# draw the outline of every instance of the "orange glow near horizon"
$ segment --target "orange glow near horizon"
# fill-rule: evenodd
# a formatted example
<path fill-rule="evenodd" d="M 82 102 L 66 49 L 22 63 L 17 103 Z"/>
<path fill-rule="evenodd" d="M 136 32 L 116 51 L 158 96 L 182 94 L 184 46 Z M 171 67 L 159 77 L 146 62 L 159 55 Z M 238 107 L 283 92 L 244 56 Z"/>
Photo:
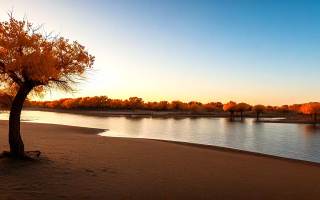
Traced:
<path fill-rule="evenodd" d="M 52 30 L 71 41 L 76 41 L 85 46 L 89 53 L 96 58 L 93 68 L 95 71 L 92 76 L 88 76 L 87 82 L 79 87 L 80 91 L 74 94 L 58 93 L 53 91 L 45 96 L 42 100 L 53 100 L 70 97 L 81 97 L 106 95 L 113 99 L 127 99 L 133 96 L 141 97 L 145 101 L 167 101 L 180 100 L 184 102 L 197 101 L 205 103 L 212 102 L 221 102 L 226 103 L 230 101 L 243 102 L 251 104 L 280 105 L 310 102 L 318 102 L 320 98 L 320 87 L 316 87 L 319 73 L 317 47 L 316 43 L 318 36 L 315 26 L 309 23 L 302 23 L 304 27 L 293 31 L 288 25 L 296 22 L 289 19 L 273 20 L 260 15 L 261 13 L 248 7 L 242 7 L 254 13 L 255 18 L 243 14 L 242 9 L 231 12 L 221 12 L 231 8 L 227 5 L 211 2 L 217 6 L 206 6 L 198 4 L 209 15 L 205 17 L 200 10 L 193 10 L 194 6 L 189 5 L 190 12 L 183 12 L 178 2 L 162 2 L 172 10 L 160 10 L 157 2 L 151 2 L 145 3 L 145 12 L 140 12 L 140 8 L 128 0 L 125 7 L 122 2 L 114 1 L 109 2 L 100 1 L 86 2 L 66 1 L 44 2 L 30 2 L 14 0 L 1 2 L 3 7 L 0 11 L 0 21 L 8 21 L 7 8 L 14 6 L 14 16 L 21 20 L 26 12 L 29 21 L 35 24 L 45 24 L 45 28 L 48 32 Z M 238 25 L 234 26 L 234 20 L 240 20 Z M 179 13 L 179 18 L 169 18 Z M 271 14 L 277 10 L 269 10 Z M 302 22 L 310 22 L 309 18 Z"/>

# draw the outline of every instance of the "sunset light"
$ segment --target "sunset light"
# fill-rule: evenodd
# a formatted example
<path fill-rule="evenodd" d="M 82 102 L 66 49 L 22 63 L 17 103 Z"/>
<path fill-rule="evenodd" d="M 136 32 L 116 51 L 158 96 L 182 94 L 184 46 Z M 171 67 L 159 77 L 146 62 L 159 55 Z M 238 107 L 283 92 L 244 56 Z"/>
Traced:
<path fill-rule="evenodd" d="M 306 0 L 92 0 L 0 0 L 0 199 L 40 199 L 79 199 L 116 200 L 127 199 L 150 200 L 166 199 L 175 200 L 221 200 L 256 199 L 320 200 L 319 180 L 320 170 L 320 94 L 319 80 L 320 68 L 320 1 Z"/>
<path fill-rule="evenodd" d="M 21 20 L 26 13 L 28 20 L 36 24 L 43 24 L 46 31 L 55 31 L 71 41 L 75 40 L 84 45 L 96 58 L 94 76 L 90 77 L 79 93 L 47 95 L 43 100 L 54 100 L 67 97 L 77 97 L 105 95 L 115 99 L 125 99 L 131 96 L 139 96 L 148 101 L 174 100 L 207 102 L 216 101 L 226 103 L 231 100 L 253 104 L 281 105 L 316 101 L 320 99 L 320 88 L 309 88 L 316 84 L 317 76 L 319 72 L 318 45 L 320 29 L 315 25 L 319 14 L 316 8 L 320 5 L 315 2 L 292 4 L 282 1 L 262 2 L 258 4 L 250 0 L 241 2 L 206 1 L 199 3 L 195 1 L 92 1 L 88 2 L 84 1 L 1 1 L 0 20 L 8 20 L 6 10 L 13 8 L 15 18 Z M 309 9 L 303 9 L 307 5 Z"/>

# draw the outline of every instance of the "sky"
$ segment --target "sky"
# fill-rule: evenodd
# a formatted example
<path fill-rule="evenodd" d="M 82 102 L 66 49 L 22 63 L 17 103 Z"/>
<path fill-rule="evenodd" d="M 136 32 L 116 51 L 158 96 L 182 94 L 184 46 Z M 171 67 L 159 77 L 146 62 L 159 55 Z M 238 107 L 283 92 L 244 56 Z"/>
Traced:
<path fill-rule="evenodd" d="M 133 96 L 141 97 L 145 101 L 180 100 L 186 102 L 192 101 L 225 103 L 230 101 L 245 102 L 250 104 L 279 105 L 320 101 L 320 87 L 319 83 L 320 65 L 320 1 L 274 0 L 209 0 L 123 0 L 85 1 L 59 0 L 51 1 L 0 0 L 0 21 L 8 21 L 7 11 L 13 9 L 13 14 L 16 19 L 22 20 L 25 13 L 31 23 L 44 24 L 47 31 L 54 31 L 64 37 L 84 45 L 91 55 L 95 55 L 94 73 L 76 94 L 54 93 L 49 94 L 42 100 L 53 100 L 62 98 L 106 95 L 113 99 L 127 99 Z"/>

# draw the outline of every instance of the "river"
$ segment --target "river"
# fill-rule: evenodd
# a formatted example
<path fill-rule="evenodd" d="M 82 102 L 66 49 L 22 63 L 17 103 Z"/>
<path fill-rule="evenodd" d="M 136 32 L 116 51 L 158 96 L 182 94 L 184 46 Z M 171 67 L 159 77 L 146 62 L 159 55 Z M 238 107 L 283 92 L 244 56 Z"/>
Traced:
<path fill-rule="evenodd" d="M 109 129 L 99 135 L 101 136 L 143 138 L 177 141 L 218 146 L 231 148 L 296 159 L 316 162 L 320 163 L 320 125 L 290 124 L 268 123 L 258 123 L 252 118 L 248 118 L 241 121 L 230 122 L 227 118 L 182 118 L 177 119 L 173 118 L 121 117 L 103 117 L 40 111 L 22 111 L 21 120 L 29 122 L 59 124 L 85 127 Z M 0 119 L 4 120 L 8 119 L 8 113 L 0 113 Z"/>

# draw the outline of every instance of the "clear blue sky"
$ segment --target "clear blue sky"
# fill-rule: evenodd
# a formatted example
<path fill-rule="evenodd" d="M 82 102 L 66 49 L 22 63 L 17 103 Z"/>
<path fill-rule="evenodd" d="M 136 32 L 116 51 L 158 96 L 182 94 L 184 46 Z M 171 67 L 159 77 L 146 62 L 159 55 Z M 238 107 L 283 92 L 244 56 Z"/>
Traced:
<path fill-rule="evenodd" d="M 97 71 L 79 93 L 73 96 L 83 96 L 106 95 L 110 97 L 124 99 L 134 96 L 142 97 L 145 101 L 176 100 L 189 101 L 193 100 L 202 102 L 219 101 L 225 103 L 230 100 L 254 104 L 277 105 L 320 101 L 320 87 L 319 83 L 320 67 L 320 1 L 284 1 L 244 0 L 232 1 L 170 0 L 149 0 L 77 1 L 15 1 L 0 0 L 0 21 L 8 20 L 5 11 L 13 6 L 14 16 L 20 20 L 26 12 L 30 21 L 36 24 L 45 23 L 46 30 L 54 30 L 70 40 L 76 40 L 88 48 L 90 53 L 97 57 L 94 67 Z M 45 97 L 45 99 L 54 99 L 72 96 L 60 93 Z"/>

